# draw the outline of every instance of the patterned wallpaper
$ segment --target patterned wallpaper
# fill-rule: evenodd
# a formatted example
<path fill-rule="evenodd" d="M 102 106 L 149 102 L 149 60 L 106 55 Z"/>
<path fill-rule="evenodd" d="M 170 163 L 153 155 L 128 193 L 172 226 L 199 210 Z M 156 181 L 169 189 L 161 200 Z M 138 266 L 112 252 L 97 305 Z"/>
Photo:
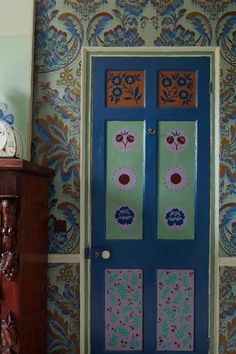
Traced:
<path fill-rule="evenodd" d="M 37 5 L 36 22 L 34 95 L 33 157 L 35 161 L 55 169 L 56 177 L 50 189 L 49 240 L 49 253 L 64 254 L 78 253 L 79 247 L 79 200 L 80 196 L 79 181 L 80 106 L 81 50 L 82 46 L 103 46 L 107 47 L 122 46 L 194 46 L 219 45 L 221 49 L 221 112 L 220 131 L 221 135 L 220 162 L 220 255 L 226 257 L 236 256 L 236 121 L 236 4 L 236 0 L 36 0 Z M 49 290 L 53 289 L 53 296 L 49 296 L 49 353 L 78 353 L 78 343 L 77 326 L 71 313 L 68 281 L 63 278 L 58 288 L 57 284 L 59 275 L 55 277 L 55 272 L 65 269 L 71 265 L 61 265 L 49 271 Z M 231 319 L 225 312 L 224 325 L 220 330 L 223 336 Z M 220 353 L 231 353 L 232 349 L 228 347 Z M 228 283 L 233 289 L 235 280 L 229 279 Z M 71 264 L 72 273 L 76 278 L 76 270 Z M 234 301 L 232 290 L 227 296 Z M 221 288 L 221 299 L 224 303 L 224 293 Z M 73 343 L 68 347 L 68 339 Z M 220 283 L 223 289 L 224 280 Z M 76 295 L 73 301 L 79 300 Z"/>
<path fill-rule="evenodd" d="M 236 281 L 236 267 L 220 267 L 220 308 L 219 329 L 220 339 L 219 354 L 231 353 L 235 353 L 236 343 Z"/>
<path fill-rule="evenodd" d="M 79 354 L 79 268 L 78 264 L 51 264 L 48 265 L 48 275 L 49 279 L 48 286 L 48 353 L 63 354 Z"/>

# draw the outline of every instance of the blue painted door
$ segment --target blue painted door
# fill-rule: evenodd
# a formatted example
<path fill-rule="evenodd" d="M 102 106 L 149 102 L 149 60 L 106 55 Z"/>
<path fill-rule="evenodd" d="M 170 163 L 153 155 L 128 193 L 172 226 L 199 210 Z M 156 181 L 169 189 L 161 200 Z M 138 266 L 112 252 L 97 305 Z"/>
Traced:
<path fill-rule="evenodd" d="M 92 82 L 92 217 L 91 280 L 91 354 L 138 352 L 148 354 L 158 353 L 187 352 L 207 354 L 208 332 L 208 290 L 209 236 L 210 122 L 209 75 L 210 63 L 208 57 L 164 57 L 108 58 L 102 57 L 93 59 Z"/>

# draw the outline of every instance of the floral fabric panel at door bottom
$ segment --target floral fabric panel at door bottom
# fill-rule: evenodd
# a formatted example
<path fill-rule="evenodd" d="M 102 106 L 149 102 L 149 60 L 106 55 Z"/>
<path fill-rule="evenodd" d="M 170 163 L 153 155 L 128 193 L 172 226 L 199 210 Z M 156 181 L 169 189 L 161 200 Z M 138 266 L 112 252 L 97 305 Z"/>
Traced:
<path fill-rule="evenodd" d="M 194 270 L 175 270 L 161 269 L 157 271 L 157 350 L 163 351 L 194 351 Z"/>
<path fill-rule="evenodd" d="M 143 300 L 143 271 L 139 269 L 107 269 L 105 272 L 105 350 L 142 350 L 142 322 Z"/>

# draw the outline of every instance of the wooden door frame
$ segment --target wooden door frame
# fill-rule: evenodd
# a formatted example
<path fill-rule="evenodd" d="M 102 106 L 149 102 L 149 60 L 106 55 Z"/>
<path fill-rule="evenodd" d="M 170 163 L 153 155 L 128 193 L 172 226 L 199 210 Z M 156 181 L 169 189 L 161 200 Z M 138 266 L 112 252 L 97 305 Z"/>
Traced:
<path fill-rule="evenodd" d="M 210 57 L 210 63 L 211 90 L 210 101 L 210 127 L 211 131 L 210 142 L 210 154 L 211 158 L 210 163 L 210 219 L 209 242 L 210 249 L 209 254 L 209 324 L 210 346 L 209 353 L 218 353 L 219 339 L 219 245 L 219 140 L 219 122 L 220 68 L 220 52 L 219 47 L 174 47 L 112 48 L 83 47 L 82 56 L 82 66 L 81 113 L 81 125 L 80 176 L 81 184 L 80 207 L 80 320 L 80 352 L 84 354 L 91 354 L 90 341 L 90 327 L 91 323 L 90 302 L 91 297 L 90 288 L 90 280 L 91 261 L 89 258 L 89 250 L 91 246 L 91 144 L 92 140 L 91 127 L 91 109 L 92 99 L 91 95 L 92 77 L 92 59 L 96 57 L 171 57 Z"/>

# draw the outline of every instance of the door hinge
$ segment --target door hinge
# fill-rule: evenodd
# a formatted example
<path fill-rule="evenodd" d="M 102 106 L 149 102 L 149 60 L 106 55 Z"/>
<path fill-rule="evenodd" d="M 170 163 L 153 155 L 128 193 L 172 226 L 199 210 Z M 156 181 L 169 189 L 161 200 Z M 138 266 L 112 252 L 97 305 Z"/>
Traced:
<path fill-rule="evenodd" d="M 84 252 L 85 259 L 90 259 L 91 257 L 91 252 L 90 247 L 85 247 Z"/>
<path fill-rule="evenodd" d="M 213 86 L 212 82 L 209 82 L 209 93 L 211 94 L 213 90 Z"/>

